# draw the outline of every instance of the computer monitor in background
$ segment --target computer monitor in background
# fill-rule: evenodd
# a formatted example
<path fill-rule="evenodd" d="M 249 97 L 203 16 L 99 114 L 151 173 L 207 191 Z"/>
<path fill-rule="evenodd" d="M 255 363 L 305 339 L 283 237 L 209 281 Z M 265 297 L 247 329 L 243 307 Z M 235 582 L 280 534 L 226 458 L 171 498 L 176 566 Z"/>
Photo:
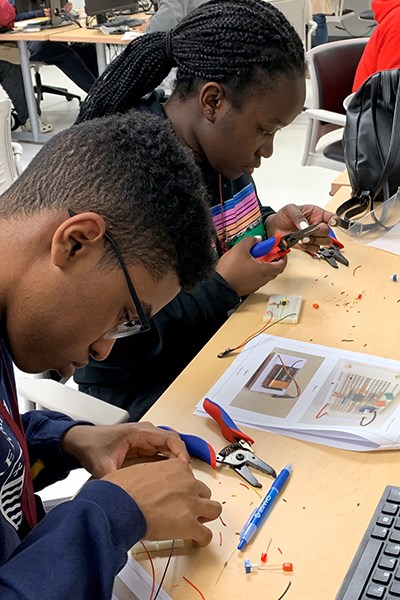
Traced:
<path fill-rule="evenodd" d="M 62 18 L 62 7 L 64 3 L 62 0 L 49 0 L 50 16 L 51 20 L 51 24 L 54 28 L 60 25 L 63 19 Z"/>
<path fill-rule="evenodd" d="M 98 23 L 105 22 L 108 13 L 129 9 L 131 13 L 140 12 L 146 9 L 152 2 L 144 2 L 132 0 L 85 0 L 85 11 L 88 16 L 96 16 Z"/>
<path fill-rule="evenodd" d="M 25 13 L 41 9 L 44 5 L 44 3 L 40 2 L 37 0 L 16 0 L 15 5 L 16 13 L 18 14 Z"/>

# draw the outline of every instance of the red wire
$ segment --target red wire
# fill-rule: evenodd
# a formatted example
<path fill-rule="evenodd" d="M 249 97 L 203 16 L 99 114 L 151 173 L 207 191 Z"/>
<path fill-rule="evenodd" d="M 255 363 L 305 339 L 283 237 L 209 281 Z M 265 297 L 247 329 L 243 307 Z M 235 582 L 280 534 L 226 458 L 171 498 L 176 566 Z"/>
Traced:
<path fill-rule="evenodd" d="M 145 544 L 142 541 L 140 542 L 144 549 L 150 562 L 151 569 L 152 575 L 152 585 L 151 592 L 149 600 L 152 600 L 155 588 L 156 581 L 154 564 L 151 556 Z"/>
<path fill-rule="evenodd" d="M 183 579 L 198 592 L 202 599 L 202 600 L 206 600 L 204 595 L 202 593 L 191 581 L 184 576 L 183 575 Z"/>
<path fill-rule="evenodd" d="M 280 355 L 278 354 L 277 356 L 281 363 L 283 368 L 287 375 L 295 385 L 296 386 L 296 390 L 297 396 L 295 397 L 299 397 L 301 394 L 301 389 L 298 383 L 295 378 L 289 371 L 287 367 L 284 363 Z"/>
<path fill-rule="evenodd" d="M 271 315 L 268 321 L 257 331 L 249 336 L 241 343 L 237 346 L 231 349 L 233 351 L 238 349 L 245 345 L 245 344 L 253 338 L 261 334 L 268 327 L 271 322 L 273 315 L 272 311 L 268 311 Z"/>

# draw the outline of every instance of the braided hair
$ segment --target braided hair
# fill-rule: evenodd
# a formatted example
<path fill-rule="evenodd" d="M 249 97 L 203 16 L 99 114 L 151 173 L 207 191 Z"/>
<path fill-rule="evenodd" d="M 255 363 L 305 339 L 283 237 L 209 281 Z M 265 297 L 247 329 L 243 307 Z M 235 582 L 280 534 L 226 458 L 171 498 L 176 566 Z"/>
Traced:
<path fill-rule="evenodd" d="M 78 122 L 89 120 L 97 117 L 125 111 L 138 105 L 141 98 L 158 86 L 175 65 L 177 69 L 175 90 L 183 100 L 192 93 L 200 82 L 214 81 L 227 85 L 231 103 L 238 107 L 246 89 L 253 85 L 261 84 L 267 74 L 272 80 L 282 74 L 298 76 L 304 76 L 304 49 L 299 37 L 284 15 L 271 4 L 262 0 L 211 0 L 191 12 L 174 28 L 167 32 L 157 32 L 146 34 L 132 42 L 106 69 L 93 86 L 80 111 Z"/>

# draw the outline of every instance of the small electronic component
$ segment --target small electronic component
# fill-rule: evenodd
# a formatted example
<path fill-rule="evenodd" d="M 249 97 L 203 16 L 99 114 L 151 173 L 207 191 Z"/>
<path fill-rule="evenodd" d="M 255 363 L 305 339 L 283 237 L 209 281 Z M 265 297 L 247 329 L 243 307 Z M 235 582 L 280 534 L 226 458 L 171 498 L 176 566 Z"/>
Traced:
<path fill-rule="evenodd" d="M 244 559 L 244 565 L 245 573 L 248 574 L 255 572 L 259 570 L 274 571 L 293 572 L 293 564 L 289 562 L 286 562 L 282 564 L 276 565 L 265 566 L 261 566 L 256 563 L 252 563 L 249 559 Z"/>
<path fill-rule="evenodd" d="M 173 544 L 174 548 L 179 548 L 184 546 L 184 542 L 183 539 L 178 539 L 174 540 L 154 541 L 146 541 L 136 543 L 131 549 L 131 554 L 134 556 L 141 553 L 145 553 L 147 548 L 147 552 L 154 552 L 166 550 L 171 549 Z"/>
<path fill-rule="evenodd" d="M 283 318 L 285 319 L 283 323 L 293 324 L 297 324 L 299 318 L 302 302 L 302 296 L 283 295 L 275 294 L 270 296 L 263 319 L 266 322 L 274 323 Z"/>

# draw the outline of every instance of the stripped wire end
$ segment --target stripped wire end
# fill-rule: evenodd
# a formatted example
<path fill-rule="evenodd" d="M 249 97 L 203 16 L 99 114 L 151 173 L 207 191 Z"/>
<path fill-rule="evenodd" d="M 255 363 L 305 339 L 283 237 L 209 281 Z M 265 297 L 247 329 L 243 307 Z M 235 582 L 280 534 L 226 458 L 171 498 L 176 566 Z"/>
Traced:
<path fill-rule="evenodd" d="M 224 350 L 225 351 L 220 352 L 217 356 L 218 358 L 222 358 L 226 356 L 232 352 L 234 351 L 234 349 L 229 347 Z"/>

